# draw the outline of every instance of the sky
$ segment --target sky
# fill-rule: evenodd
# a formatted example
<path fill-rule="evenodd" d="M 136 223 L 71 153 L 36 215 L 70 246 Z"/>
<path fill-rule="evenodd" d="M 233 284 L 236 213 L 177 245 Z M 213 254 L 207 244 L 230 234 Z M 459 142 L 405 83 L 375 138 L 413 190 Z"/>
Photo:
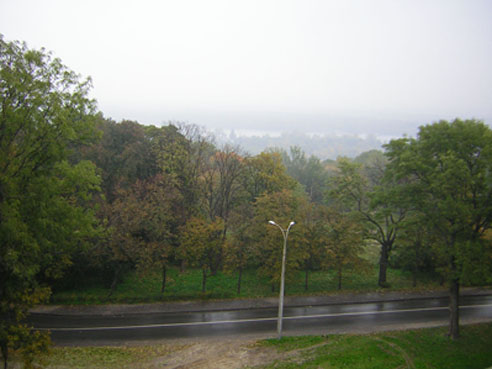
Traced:
<path fill-rule="evenodd" d="M 30 48 L 45 47 L 72 69 L 83 76 L 91 76 L 94 85 L 92 93 L 105 116 L 115 120 L 130 119 L 145 124 L 159 124 L 171 121 L 193 123 L 212 129 L 279 132 L 287 131 L 389 135 L 414 134 L 418 126 L 442 119 L 475 118 L 492 124 L 492 0 L 277 0 L 160 0 L 117 0 L 0 0 L 0 31 L 6 40 L 25 40 Z"/>

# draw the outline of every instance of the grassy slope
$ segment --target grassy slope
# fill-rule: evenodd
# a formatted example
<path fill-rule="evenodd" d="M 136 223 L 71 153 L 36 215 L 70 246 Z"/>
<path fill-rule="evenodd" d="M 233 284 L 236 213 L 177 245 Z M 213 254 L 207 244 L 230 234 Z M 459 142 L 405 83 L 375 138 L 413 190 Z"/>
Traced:
<path fill-rule="evenodd" d="M 282 352 L 283 359 L 269 364 L 263 368 L 351 368 L 366 369 L 375 368 L 379 369 L 390 368 L 419 368 L 423 369 L 438 368 L 461 369 L 486 368 L 492 365 L 492 352 L 490 344 L 492 340 L 492 323 L 463 327 L 461 340 L 451 341 L 445 334 L 445 329 L 439 328 L 390 332 L 362 335 L 343 335 L 287 337 L 280 341 L 274 340 L 261 341 L 257 344 L 271 347 Z M 166 362 L 166 356 L 173 352 L 178 352 L 186 346 L 173 346 L 163 344 L 157 345 L 126 347 L 54 347 L 51 357 L 45 358 L 44 363 L 49 369 L 94 368 L 154 368 L 155 361 Z"/>
<path fill-rule="evenodd" d="M 181 274 L 177 268 L 171 268 L 168 273 L 167 289 L 164 294 L 160 294 L 160 274 L 156 272 L 141 276 L 134 272 L 128 273 L 111 298 L 107 299 L 108 291 L 107 287 L 95 284 L 72 290 L 60 291 L 55 292 L 52 298 L 52 303 L 59 304 L 79 304 L 124 303 L 150 302 L 180 300 L 238 298 L 276 296 L 278 292 L 272 292 L 270 283 L 266 279 L 259 277 L 254 269 L 244 272 L 241 294 L 237 296 L 237 274 L 230 275 L 219 272 L 216 276 L 210 276 L 207 281 L 207 290 L 206 294 L 201 294 L 201 271 L 190 269 Z M 304 286 L 304 272 L 299 272 L 294 279 L 286 281 L 286 295 L 319 294 L 337 291 L 337 282 L 334 273 L 324 271 L 310 272 L 309 289 L 306 293 Z M 377 290 L 377 268 L 375 267 L 364 273 L 347 272 L 343 280 L 343 290 L 360 291 Z M 411 275 L 402 271 L 389 269 L 388 274 L 388 279 L 393 289 L 408 289 L 412 287 Z M 438 286 L 437 282 L 423 276 L 419 281 L 419 288 L 432 288 Z"/>
<path fill-rule="evenodd" d="M 275 347 L 279 350 L 285 351 L 286 360 L 278 361 L 264 368 L 356 368 L 360 369 L 381 368 L 438 368 L 461 369 L 486 368 L 492 366 L 492 323 L 468 326 L 462 327 L 462 337 L 457 341 L 450 340 L 445 334 L 445 328 L 440 328 L 402 331 L 363 335 L 333 335 L 325 337 L 294 337 L 286 338 L 281 341 L 271 340 L 265 341 L 261 344 Z"/>

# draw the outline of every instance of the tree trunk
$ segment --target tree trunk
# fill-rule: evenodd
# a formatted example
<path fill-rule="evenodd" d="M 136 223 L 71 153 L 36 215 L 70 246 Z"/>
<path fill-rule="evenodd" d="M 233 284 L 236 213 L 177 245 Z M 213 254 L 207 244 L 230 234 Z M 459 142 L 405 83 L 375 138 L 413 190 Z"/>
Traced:
<path fill-rule="evenodd" d="M 202 281 L 202 293 L 205 293 L 206 291 L 207 272 L 207 271 L 204 267 L 202 270 L 202 276 L 203 274 Z"/>
<path fill-rule="evenodd" d="M 167 267 L 165 263 L 163 263 L 162 266 L 162 280 L 161 289 L 161 293 L 163 293 L 165 292 L 166 284 L 167 271 Z"/>
<path fill-rule="evenodd" d="M 305 273 L 305 291 L 308 291 L 309 283 L 309 270 L 310 269 L 306 268 Z"/>
<path fill-rule="evenodd" d="M 379 273 L 378 285 L 383 288 L 388 288 L 387 279 L 388 255 L 388 245 L 387 245 L 383 243 L 381 246 L 380 263 L 379 261 L 380 266 Z"/>
<path fill-rule="evenodd" d="M 242 268 L 239 268 L 238 282 L 237 285 L 237 295 L 240 295 L 241 290 L 242 274 L 243 271 Z"/>
<path fill-rule="evenodd" d="M 450 287 L 450 303 L 449 308 L 450 312 L 449 335 L 451 339 L 455 340 L 459 338 L 459 280 L 455 278 L 451 280 Z"/>
<path fill-rule="evenodd" d="M 118 264 L 115 269 L 112 283 L 111 284 L 110 290 L 108 295 L 107 298 L 110 298 L 114 292 L 116 288 L 119 281 L 120 275 L 121 270 L 122 268 L 121 264 Z"/>
<path fill-rule="evenodd" d="M 342 286 L 342 269 L 340 266 L 338 269 L 338 290 L 341 290 Z"/>
<path fill-rule="evenodd" d="M 412 275 L 413 279 L 412 284 L 414 288 L 417 286 L 417 281 L 418 267 L 416 263 L 415 264 L 413 270 L 413 277 Z"/>
<path fill-rule="evenodd" d="M 3 358 L 4 364 L 4 369 L 7 369 L 8 367 L 8 344 L 5 342 L 6 343 L 1 345 L 1 350 Z"/>

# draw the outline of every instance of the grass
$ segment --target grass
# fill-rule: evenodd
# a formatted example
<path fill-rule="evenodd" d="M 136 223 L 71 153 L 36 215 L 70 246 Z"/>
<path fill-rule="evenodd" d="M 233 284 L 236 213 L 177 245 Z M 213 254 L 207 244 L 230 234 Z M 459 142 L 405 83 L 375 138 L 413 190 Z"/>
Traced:
<path fill-rule="evenodd" d="M 266 361 L 263 366 L 254 368 L 272 369 L 317 368 L 376 369 L 395 368 L 434 369 L 444 368 L 449 369 L 482 369 L 492 366 L 492 351 L 489 346 L 492 341 L 492 323 L 462 326 L 460 339 L 454 342 L 447 337 L 445 328 L 433 328 L 360 335 L 343 335 L 284 337 L 281 341 L 274 339 L 260 341 L 256 344 L 281 353 L 269 356 L 282 358 L 272 362 Z M 168 354 L 180 355 L 180 351 L 191 345 L 156 344 L 150 345 L 111 347 L 54 347 L 50 356 L 41 359 L 46 369 L 97 368 L 153 368 L 168 362 Z M 240 351 L 256 349 L 254 347 L 246 346 Z M 238 356 L 238 365 L 242 361 Z"/>
<path fill-rule="evenodd" d="M 281 340 L 268 340 L 258 343 L 265 346 L 273 347 L 282 352 L 285 359 L 279 360 L 264 367 L 265 369 L 276 368 L 280 369 L 295 368 L 355 368 L 359 369 L 382 368 L 406 368 L 427 369 L 436 368 L 461 369 L 486 368 L 492 366 L 492 353 L 490 346 L 492 339 L 492 323 L 462 327 L 462 335 L 459 340 L 453 341 L 446 337 L 444 328 L 438 328 L 391 332 L 363 335 L 333 335 L 322 337 L 288 337 Z"/>
<path fill-rule="evenodd" d="M 56 347 L 52 349 L 50 355 L 41 359 L 44 368 L 68 369 L 71 368 L 83 369 L 102 368 L 106 369 L 143 368 L 151 368 L 154 360 L 163 357 L 183 348 L 183 346 L 162 344 L 160 345 L 126 346 L 116 347 Z"/>
<path fill-rule="evenodd" d="M 128 272 L 112 296 L 108 300 L 108 288 L 96 283 L 68 290 L 55 291 L 52 297 L 52 304 L 93 304 L 116 303 L 132 303 L 187 300 L 208 299 L 251 298 L 276 296 L 278 291 L 272 292 L 271 285 L 268 280 L 257 275 L 255 270 L 244 271 L 243 276 L 241 294 L 237 296 L 237 274 L 230 275 L 219 271 L 216 276 L 209 276 L 207 280 L 207 293 L 201 293 L 201 283 L 202 275 L 200 270 L 189 269 L 181 273 L 178 268 L 170 268 L 168 273 L 166 293 L 160 294 L 161 279 L 159 271 L 151 272 L 141 276 L 135 272 Z M 298 272 L 296 276 L 286 282 L 286 295 L 321 294 L 337 292 L 337 280 L 335 274 L 329 271 L 310 272 L 308 292 L 304 287 L 304 272 Z M 359 291 L 378 290 L 377 279 L 378 270 L 376 266 L 365 272 L 346 272 L 343 279 L 343 291 Z M 412 279 L 410 273 L 394 269 L 388 269 L 388 280 L 393 290 L 412 289 Z M 422 275 L 418 283 L 419 288 L 438 288 L 438 282 Z"/>

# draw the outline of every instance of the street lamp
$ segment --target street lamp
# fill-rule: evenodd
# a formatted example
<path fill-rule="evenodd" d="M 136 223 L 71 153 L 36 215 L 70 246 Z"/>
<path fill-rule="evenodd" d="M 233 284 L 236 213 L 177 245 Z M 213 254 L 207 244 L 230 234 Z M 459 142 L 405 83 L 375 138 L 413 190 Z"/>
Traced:
<path fill-rule="evenodd" d="M 282 335 L 282 324 L 283 310 L 284 298 L 285 276 L 286 253 L 287 245 L 287 240 L 290 229 L 296 222 L 291 221 L 287 229 L 285 230 L 279 225 L 273 221 L 271 219 L 268 223 L 277 227 L 281 230 L 284 239 L 282 261 L 281 277 L 280 294 L 279 299 L 278 322 L 277 327 L 278 339 L 281 339 Z"/>

